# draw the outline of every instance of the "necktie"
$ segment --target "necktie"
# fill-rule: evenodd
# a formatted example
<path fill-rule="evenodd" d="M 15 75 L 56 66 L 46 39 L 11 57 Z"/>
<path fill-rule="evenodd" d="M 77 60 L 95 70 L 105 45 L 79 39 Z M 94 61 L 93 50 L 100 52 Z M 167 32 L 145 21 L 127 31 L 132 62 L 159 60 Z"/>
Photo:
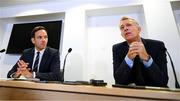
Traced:
<path fill-rule="evenodd" d="M 145 85 L 144 79 L 142 73 L 142 62 L 141 64 L 139 56 L 136 56 L 134 61 L 134 65 L 133 69 L 135 81 L 136 85 L 143 85 L 141 86 Z"/>
<path fill-rule="evenodd" d="M 34 64 L 33 71 L 36 72 L 37 72 L 39 60 L 39 56 L 40 52 L 37 52 L 36 58 Z"/>

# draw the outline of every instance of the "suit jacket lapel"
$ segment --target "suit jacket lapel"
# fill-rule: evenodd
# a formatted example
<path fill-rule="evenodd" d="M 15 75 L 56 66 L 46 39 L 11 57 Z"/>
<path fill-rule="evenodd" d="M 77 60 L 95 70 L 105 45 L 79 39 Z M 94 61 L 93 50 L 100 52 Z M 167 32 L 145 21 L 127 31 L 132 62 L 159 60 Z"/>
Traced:
<path fill-rule="evenodd" d="M 151 49 L 149 45 L 146 44 L 148 44 L 146 40 L 146 39 L 141 38 L 142 41 L 147 52 L 149 54 L 151 50 L 149 49 Z"/>
<path fill-rule="evenodd" d="M 146 50 L 149 51 L 146 49 L 150 49 L 149 48 L 147 44 L 146 39 L 141 38 L 142 41 Z"/>
<path fill-rule="evenodd" d="M 122 53 L 126 55 L 128 53 L 129 47 L 128 43 L 125 41 L 123 44 L 124 48 L 122 48 L 124 53 Z"/>
<path fill-rule="evenodd" d="M 45 69 L 41 69 L 46 67 L 44 67 L 46 62 L 48 58 L 48 48 L 46 48 L 42 57 L 41 64 L 40 62 L 39 72 L 41 72 L 43 70 Z"/>
<path fill-rule="evenodd" d="M 30 59 L 29 62 L 30 62 L 28 67 L 32 69 L 33 62 L 34 56 L 34 50 L 35 52 L 34 48 L 32 48 L 29 54 Z"/>

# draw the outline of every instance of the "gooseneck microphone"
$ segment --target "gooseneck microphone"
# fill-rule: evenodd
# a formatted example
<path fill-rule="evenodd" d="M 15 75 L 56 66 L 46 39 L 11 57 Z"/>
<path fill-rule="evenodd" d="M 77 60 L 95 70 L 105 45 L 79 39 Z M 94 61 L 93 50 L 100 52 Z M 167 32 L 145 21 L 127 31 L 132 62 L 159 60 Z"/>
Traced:
<path fill-rule="evenodd" d="M 64 82 L 64 74 L 66 61 L 67 56 L 72 50 L 72 48 L 70 48 L 69 47 L 68 52 L 65 57 L 64 60 L 63 68 L 61 78 L 62 82 Z"/>
<path fill-rule="evenodd" d="M 176 88 L 180 88 L 180 86 L 178 82 L 175 70 L 173 62 L 170 55 L 168 51 L 166 51 L 170 60 L 173 72 L 175 81 L 175 86 Z"/>
<path fill-rule="evenodd" d="M 3 50 L 0 50 L 0 54 L 1 53 L 5 52 L 5 49 L 1 49 Z"/>

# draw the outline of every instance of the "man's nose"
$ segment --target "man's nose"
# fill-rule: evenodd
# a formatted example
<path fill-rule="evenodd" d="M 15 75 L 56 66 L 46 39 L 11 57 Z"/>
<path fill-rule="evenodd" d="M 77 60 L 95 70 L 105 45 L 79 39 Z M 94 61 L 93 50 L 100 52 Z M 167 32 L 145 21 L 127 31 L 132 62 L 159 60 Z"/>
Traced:
<path fill-rule="evenodd" d="M 42 41 L 45 41 L 46 39 L 47 38 L 42 38 Z"/>
<path fill-rule="evenodd" d="M 124 27 L 124 31 L 127 31 L 128 29 L 128 27 Z"/>

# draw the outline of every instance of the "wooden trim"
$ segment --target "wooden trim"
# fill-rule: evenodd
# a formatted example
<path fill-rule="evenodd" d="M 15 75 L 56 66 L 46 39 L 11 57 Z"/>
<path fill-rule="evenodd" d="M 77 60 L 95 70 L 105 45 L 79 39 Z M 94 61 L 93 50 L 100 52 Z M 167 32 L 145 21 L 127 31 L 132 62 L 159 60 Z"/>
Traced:
<path fill-rule="evenodd" d="M 142 100 L 140 99 L 153 100 L 180 100 L 180 92 L 164 91 L 159 91 L 150 89 L 140 89 L 120 88 L 113 88 L 112 86 L 100 87 L 88 85 L 68 85 L 53 83 L 39 83 L 27 81 L 19 81 L 5 80 L 1 80 L 0 83 L 0 99 L 11 99 L 15 100 L 15 99 L 19 100 L 28 99 L 28 100 L 37 99 L 41 100 L 42 99 L 61 99 L 73 100 L 75 99 L 80 100 L 84 100 L 85 98 L 89 100 L 96 100 L 94 99 L 101 100 L 107 100 L 105 99 L 111 100 L 115 100 L 113 99 L 119 100 L 124 99 L 122 100 L 129 99 L 135 99 Z"/>

